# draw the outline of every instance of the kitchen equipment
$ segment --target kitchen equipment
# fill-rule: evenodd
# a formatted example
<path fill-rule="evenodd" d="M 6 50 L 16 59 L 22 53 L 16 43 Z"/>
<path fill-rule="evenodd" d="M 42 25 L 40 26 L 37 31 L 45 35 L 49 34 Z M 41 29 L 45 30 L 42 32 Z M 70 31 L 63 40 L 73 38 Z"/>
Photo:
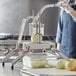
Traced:
<path fill-rule="evenodd" d="M 21 55 L 17 57 L 17 59 L 12 62 L 11 70 L 12 69 L 13 69 L 14 64 L 19 61 L 19 60 L 25 56 L 25 54 L 29 52 L 28 50 L 31 49 L 35 49 L 34 52 L 35 50 L 40 51 L 40 49 L 43 56 L 42 50 L 45 50 L 50 49 L 51 45 L 49 41 L 47 44 L 44 40 L 44 42 L 40 41 L 40 25 L 41 25 L 40 21 L 40 17 L 45 10 L 46 9 L 52 7 L 60 7 L 60 5 L 64 2 L 59 2 L 55 4 L 50 4 L 46 5 L 43 7 L 41 9 L 36 16 L 30 16 L 26 18 L 25 17 L 22 21 L 21 29 L 19 35 L 18 42 L 17 40 L 16 48 L 6 56 L 3 60 L 2 64 L 4 67 L 4 64 L 9 58 L 10 57 L 14 54 L 18 52 L 19 48 L 22 48 L 22 51 L 23 50 L 25 50 L 26 49 L 26 51 L 23 51 L 22 54 Z M 32 20 L 32 24 L 33 23 L 37 26 L 39 27 L 36 27 L 36 33 L 39 33 L 39 39 L 38 37 L 39 41 L 40 42 L 34 43 L 30 42 L 30 44 L 24 44 L 23 42 L 22 43 L 22 38 L 24 30 L 25 25 L 26 27 L 26 22 L 30 21 L 28 20 Z M 24 45 L 26 45 L 25 48 L 25 49 L 24 49 L 23 48 Z M 36 46 L 36 47 L 35 48 L 35 46 Z"/>

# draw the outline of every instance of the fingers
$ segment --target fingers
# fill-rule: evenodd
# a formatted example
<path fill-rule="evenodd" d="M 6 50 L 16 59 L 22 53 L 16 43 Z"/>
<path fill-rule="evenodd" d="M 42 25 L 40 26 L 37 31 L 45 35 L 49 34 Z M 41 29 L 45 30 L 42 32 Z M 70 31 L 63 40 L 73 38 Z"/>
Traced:
<path fill-rule="evenodd" d="M 66 7 L 68 4 L 68 2 L 64 0 L 60 0 L 62 1 L 58 2 L 58 5 L 61 7 Z"/>

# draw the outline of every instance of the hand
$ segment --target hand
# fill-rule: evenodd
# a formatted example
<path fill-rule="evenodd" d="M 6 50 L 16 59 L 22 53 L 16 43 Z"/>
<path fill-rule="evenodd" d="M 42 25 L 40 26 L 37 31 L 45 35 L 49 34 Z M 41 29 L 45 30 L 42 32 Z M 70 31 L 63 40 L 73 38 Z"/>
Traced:
<path fill-rule="evenodd" d="M 68 6 L 68 2 L 63 0 L 59 2 L 59 7 L 62 9 L 66 9 L 64 8 Z"/>

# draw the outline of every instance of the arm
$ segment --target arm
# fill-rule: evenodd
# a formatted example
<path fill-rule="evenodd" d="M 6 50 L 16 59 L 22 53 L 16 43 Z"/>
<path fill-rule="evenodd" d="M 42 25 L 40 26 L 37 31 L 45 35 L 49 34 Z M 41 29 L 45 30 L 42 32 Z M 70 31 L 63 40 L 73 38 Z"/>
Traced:
<path fill-rule="evenodd" d="M 65 8 L 69 13 L 72 17 L 74 19 L 76 19 L 76 11 L 74 10 L 69 6 L 65 7 Z"/>
<path fill-rule="evenodd" d="M 60 50 L 61 46 L 62 34 L 63 25 L 62 20 L 62 15 L 63 11 L 62 10 L 60 14 L 59 21 L 57 31 L 56 40 L 57 46 L 57 50 L 61 51 Z"/>
<path fill-rule="evenodd" d="M 61 51 L 60 50 L 61 46 L 61 43 L 57 43 L 57 50 Z"/>
<path fill-rule="evenodd" d="M 70 14 L 75 22 L 76 22 L 76 10 L 75 10 L 68 5 L 66 7 L 62 7 L 66 12 Z"/>
<path fill-rule="evenodd" d="M 76 11 L 72 9 L 70 10 L 70 14 L 75 22 L 76 22 Z"/>

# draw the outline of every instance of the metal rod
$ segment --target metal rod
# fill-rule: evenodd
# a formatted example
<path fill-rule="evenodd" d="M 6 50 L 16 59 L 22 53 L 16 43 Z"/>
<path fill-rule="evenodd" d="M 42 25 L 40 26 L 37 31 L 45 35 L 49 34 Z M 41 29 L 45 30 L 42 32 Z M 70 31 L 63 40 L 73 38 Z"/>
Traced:
<path fill-rule="evenodd" d="M 40 18 L 41 12 L 39 12 L 39 43 L 41 43 L 40 38 L 40 26 L 41 16 Z"/>

